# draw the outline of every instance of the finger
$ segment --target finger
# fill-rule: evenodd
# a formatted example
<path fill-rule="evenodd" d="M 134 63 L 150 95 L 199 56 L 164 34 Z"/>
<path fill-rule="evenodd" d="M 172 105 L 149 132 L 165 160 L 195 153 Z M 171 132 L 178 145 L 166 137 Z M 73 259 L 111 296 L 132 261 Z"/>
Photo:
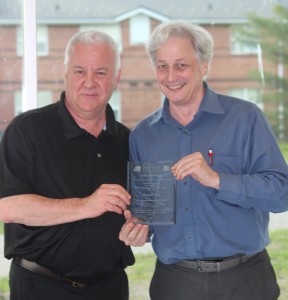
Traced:
<path fill-rule="evenodd" d="M 124 195 L 125 197 L 129 198 L 130 196 L 130 195 L 126 189 L 122 186 L 118 184 L 102 184 L 102 187 L 109 189 L 112 191 L 112 190 L 117 191 Z"/>
<path fill-rule="evenodd" d="M 148 237 L 148 225 L 136 224 L 136 225 L 132 223 L 128 223 L 124 228 L 123 226 L 123 231 L 121 231 L 119 235 L 120 239 L 124 241 L 126 245 L 138 246 L 143 245 L 146 241 Z"/>
<path fill-rule="evenodd" d="M 141 220 L 133 216 L 132 212 L 129 210 L 125 210 L 124 213 L 125 219 L 126 217 L 126 222 L 131 222 L 135 224 L 137 224 L 141 223 Z"/>
<path fill-rule="evenodd" d="M 188 175 L 190 175 L 193 171 L 193 162 L 188 162 L 185 164 L 181 164 L 175 172 L 174 176 L 175 176 L 177 180 L 181 180 Z"/>
<path fill-rule="evenodd" d="M 120 207 L 116 205 L 112 204 L 108 204 L 108 208 L 107 210 L 111 212 L 115 212 L 119 214 L 123 214 L 124 209 L 123 209 Z"/>
<path fill-rule="evenodd" d="M 183 168 L 185 168 L 185 165 L 188 164 L 191 156 L 187 157 L 185 157 L 180 160 L 172 167 L 172 171 L 173 175 L 177 178 L 178 177 L 180 177 L 181 173 Z"/>
<path fill-rule="evenodd" d="M 111 205 L 117 207 L 119 207 L 122 211 L 122 212 L 126 210 L 127 208 L 127 207 L 126 203 L 122 201 L 123 200 L 115 197 L 113 197 L 108 200 Z"/>
<path fill-rule="evenodd" d="M 132 223 L 125 223 L 122 227 L 120 232 L 119 235 L 119 239 L 123 241 L 128 245 L 126 242 L 128 239 L 128 237 L 131 232 L 136 225 Z"/>
<path fill-rule="evenodd" d="M 119 186 L 113 186 L 113 185 L 108 188 L 108 195 L 115 197 L 119 199 L 126 205 L 130 205 L 130 202 L 131 196 L 123 187 Z"/>
<path fill-rule="evenodd" d="M 124 213 L 125 218 L 127 222 L 132 222 L 133 216 L 130 210 L 125 210 Z"/>
<path fill-rule="evenodd" d="M 138 232 L 137 236 L 135 237 L 133 246 L 141 246 L 145 244 L 148 238 L 149 228 L 149 226 L 145 225 L 143 225 L 141 229 Z"/>

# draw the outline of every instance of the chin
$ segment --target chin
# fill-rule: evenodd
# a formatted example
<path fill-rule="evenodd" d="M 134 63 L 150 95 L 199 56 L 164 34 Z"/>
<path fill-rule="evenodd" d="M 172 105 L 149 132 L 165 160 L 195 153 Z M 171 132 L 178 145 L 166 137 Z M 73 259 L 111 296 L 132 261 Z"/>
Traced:
<path fill-rule="evenodd" d="M 169 92 L 171 93 L 166 93 L 167 98 L 172 101 L 175 102 L 181 101 L 185 98 L 183 96 L 176 93 L 173 93 Z"/>

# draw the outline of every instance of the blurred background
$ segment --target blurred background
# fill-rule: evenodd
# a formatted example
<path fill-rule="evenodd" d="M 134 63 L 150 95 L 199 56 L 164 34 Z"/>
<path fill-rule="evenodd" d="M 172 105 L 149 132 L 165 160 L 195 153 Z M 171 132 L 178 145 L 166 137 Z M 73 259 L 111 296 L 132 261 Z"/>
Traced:
<path fill-rule="evenodd" d="M 265 112 L 279 141 L 288 141 L 287 94 L 288 33 L 288 0 L 214 0 L 123 0 L 119 1 L 109 0 L 102 1 L 86 0 L 77 1 L 61 0 L 0 0 L 0 138 L 14 116 L 25 110 L 57 101 L 63 88 L 62 63 L 66 44 L 70 37 L 79 31 L 87 29 L 100 29 L 111 35 L 116 41 L 121 52 L 122 64 L 122 79 L 110 102 L 119 120 L 131 128 L 142 118 L 160 106 L 164 98 L 159 91 L 145 48 L 145 44 L 152 30 L 160 23 L 167 20 L 182 19 L 192 23 L 201 25 L 211 33 L 215 42 L 215 52 L 211 71 L 207 81 L 212 88 L 219 92 L 239 97 L 255 103 Z"/>

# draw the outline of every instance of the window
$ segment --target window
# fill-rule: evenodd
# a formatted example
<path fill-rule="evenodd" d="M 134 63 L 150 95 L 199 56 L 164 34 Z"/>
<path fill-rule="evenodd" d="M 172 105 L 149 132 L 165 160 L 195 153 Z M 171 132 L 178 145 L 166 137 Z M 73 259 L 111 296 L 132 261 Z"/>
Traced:
<path fill-rule="evenodd" d="M 121 99 L 120 95 L 121 95 L 119 90 L 116 90 L 112 95 L 109 101 L 109 103 L 111 106 L 113 110 L 115 115 L 115 119 L 120 122 L 121 122 Z"/>
<path fill-rule="evenodd" d="M 38 91 L 37 96 L 38 103 L 38 107 L 42 107 L 50 104 L 53 102 L 52 96 L 52 92 L 50 91 L 45 91 L 41 90 L 43 91 Z"/>
<path fill-rule="evenodd" d="M 50 91 L 38 91 L 37 93 L 38 107 L 42 107 L 46 105 L 51 104 L 53 101 L 52 96 L 52 92 Z M 14 99 L 14 112 L 15 116 L 23 112 L 22 105 L 22 93 L 21 91 L 17 91 L 15 94 Z"/>
<path fill-rule="evenodd" d="M 38 25 L 37 28 L 37 55 L 40 56 L 47 56 L 49 52 L 48 34 L 48 30 L 47 26 L 42 26 Z M 23 44 L 24 40 L 23 39 L 23 27 L 18 25 L 17 30 L 17 55 L 19 56 L 23 56 L 23 48 L 24 50 Z"/>
<path fill-rule="evenodd" d="M 17 91 L 16 93 L 15 91 L 14 100 L 14 115 L 16 116 L 20 114 L 22 111 L 23 113 L 22 104 L 22 93 L 21 91 Z"/>
<path fill-rule="evenodd" d="M 247 38 L 247 34 L 246 36 L 243 32 L 243 30 L 249 30 L 247 26 L 235 25 L 231 26 L 230 37 L 230 43 L 231 53 L 234 54 L 257 54 L 257 41 L 256 37 L 252 38 Z M 251 34 L 253 35 L 252 31 Z"/>
<path fill-rule="evenodd" d="M 145 16 L 140 14 L 130 18 L 130 43 L 131 45 L 144 44 L 146 43 L 149 37 L 150 33 L 150 20 L 148 16 Z"/>
<path fill-rule="evenodd" d="M 234 97 L 240 98 L 251 102 L 255 104 L 261 109 L 264 109 L 261 95 L 261 91 L 258 89 L 241 88 L 237 89 L 239 88 L 235 89 L 233 89 L 230 91 L 230 95 Z"/>

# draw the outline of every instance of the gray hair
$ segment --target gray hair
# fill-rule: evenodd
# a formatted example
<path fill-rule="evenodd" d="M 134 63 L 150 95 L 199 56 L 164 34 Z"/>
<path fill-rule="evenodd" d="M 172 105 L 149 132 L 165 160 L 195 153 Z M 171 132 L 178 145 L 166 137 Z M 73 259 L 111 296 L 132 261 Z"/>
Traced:
<path fill-rule="evenodd" d="M 65 69 L 66 69 L 69 62 L 72 50 L 76 44 L 82 43 L 80 44 L 99 45 L 104 45 L 102 44 L 108 45 L 111 49 L 114 55 L 115 59 L 115 74 L 120 68 L 120 54 L 117 47 L 116 42 L 109 35 L 104 32 L 95 30 L 91 30 L 87 31 L 83 31 L 79 32 L 72 37 L 69 41 L 67 45 L 65 50 L 64 63 Z"/>
<path fill-rule="evenodd" d="M 180 20 L 176 21 L 171 21 L 162 23 L 155 28 L 151 35 L 150 39 L 147 44 L 147 51 L 149 55 L 151 61 L 154 66 L 156 65 L 156 57 L 157 51 L 163 44 L 167 42 L 169 38 L 176 37 L 186 38 L 190 39 L 199 63 L 208 62 L 208 72 L 210 69 L 213 56 L 214 42 L 212 37 L 209 32 L 200 26 L 191 24 Z"/>

